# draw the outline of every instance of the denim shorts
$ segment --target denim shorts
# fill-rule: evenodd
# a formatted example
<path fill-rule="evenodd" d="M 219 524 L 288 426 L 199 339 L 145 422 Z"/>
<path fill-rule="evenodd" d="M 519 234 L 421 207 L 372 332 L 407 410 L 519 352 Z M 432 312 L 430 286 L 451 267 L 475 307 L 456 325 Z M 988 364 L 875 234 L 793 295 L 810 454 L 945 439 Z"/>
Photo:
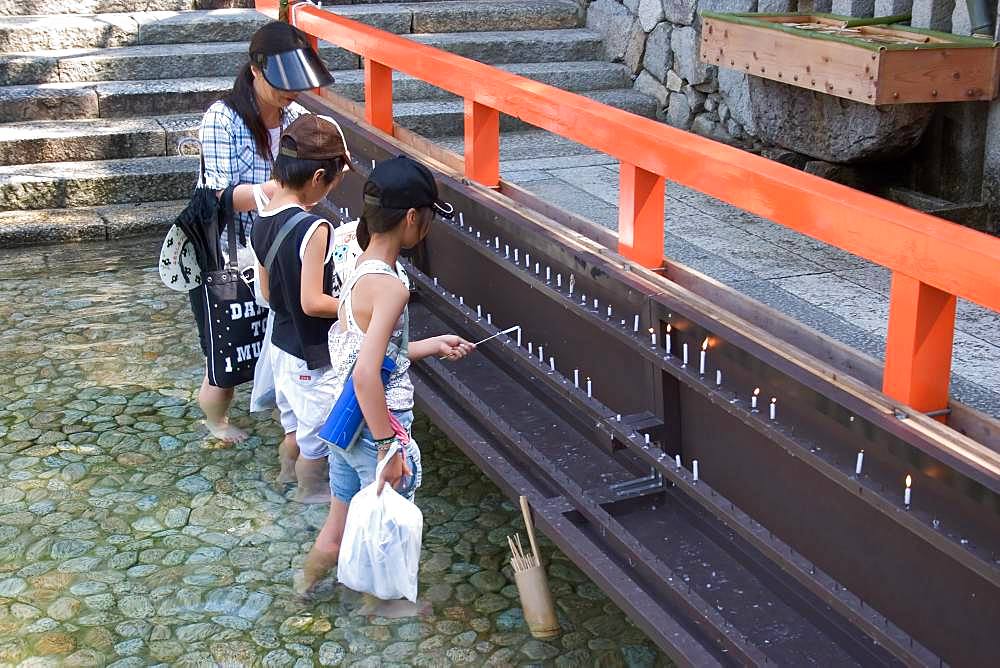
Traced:
<path fill-rule="evenodd" d="M 348 504 L 360 489 L 374 481 L 377 462 L 377 447 L 370 431 L 364 425 L 359 439 L 347 450 L 334 447 L 330 448 L 329 459 L 329 475 L 331 491 L 334 497 Z M 412 474 L 404 477 L 396 487 L 397 492 L 412 501 L 422 480 L 421 454 L 418 445 L 412 436 L 405 449 Z M 410 433 L 413 420 L 413 411 L 392 411 L 406 431 Z"/>

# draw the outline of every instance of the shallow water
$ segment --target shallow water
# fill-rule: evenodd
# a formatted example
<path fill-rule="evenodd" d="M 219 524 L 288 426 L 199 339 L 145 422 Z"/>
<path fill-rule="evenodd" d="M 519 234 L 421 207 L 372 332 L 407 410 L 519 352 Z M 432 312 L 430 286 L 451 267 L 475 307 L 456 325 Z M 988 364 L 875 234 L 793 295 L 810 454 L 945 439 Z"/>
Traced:
<path fill-rule="evenodd" d="M 234 421 L 254 434 L 245 444 L 229 448 L 207 438 L 193 397 L 203 369 L 186 297 L 161 287 L 154 267 L 158 238 L 133 241 L 0 251 L 0 495 L 0 666 L 179 666 L 454 665 L 656 666 L 668 661 L 572 563 L 543 538 L 550 580 L 565 633 L 555 641 L 538 642 L 526 632 L 506 556 L 506 535 L 523 528 L 518 513 L 493 485 L 425 419 L 418 419 L 415 433 L 424 450 L 425 477 L 417 498 L 426 520 L 419 590 L 434 608 L 426 618 L 395 620 L 358 616 L 359 596 L 327 581 L 317 601 L 305 603 L 292 594 L 292 577 L 324 517 L 326 506 L 303 506 L 288 500 L 289 490 L 274 487 L 280 428 L 269 418 L 246 415 L 247 392 L 238 392 Z"/>

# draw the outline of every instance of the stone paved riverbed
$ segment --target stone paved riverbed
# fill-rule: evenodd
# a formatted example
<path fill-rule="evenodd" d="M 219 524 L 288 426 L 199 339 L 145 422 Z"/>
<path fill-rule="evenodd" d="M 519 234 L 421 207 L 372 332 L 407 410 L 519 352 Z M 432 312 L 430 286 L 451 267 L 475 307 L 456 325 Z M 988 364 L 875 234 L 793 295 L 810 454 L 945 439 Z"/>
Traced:
<path fill-rule="evenodd" d="M 545 540 L 549 576 L 565 632 L 554 642 L 538 642 L 526 632 L 506 556 L 506 535 L 523 527 L 512 503 L 424 418 L 417 419 L 416 434 L 424 449 L 425 478 L 417 499 L 426 519 L 420 588 L 434 610 L 425 618 L 394 620 L 358 616 L 359 596 L 328 582 L 315 602 L 303 602 L 292 594 L 292 578 L 325 515 L 326 506 L 303 506 L 288 500 L 289 491 L 273 487 L 279 429 L 270 418 L 236 412 L 235 421 L 254 435 L 236 448 L 207 439 L 192 395 L 203 372 L 186 299 L 161 287 L 154 266 L 158 238 L 124 242 L 0 251 L 0 543 L 0 666 L 344 666 L 449 665 L 656 666 L 668 663 L 651 642 L 565 557 Z M 246 392 L 238 394 L 238 406 L 246 406 Z"/>

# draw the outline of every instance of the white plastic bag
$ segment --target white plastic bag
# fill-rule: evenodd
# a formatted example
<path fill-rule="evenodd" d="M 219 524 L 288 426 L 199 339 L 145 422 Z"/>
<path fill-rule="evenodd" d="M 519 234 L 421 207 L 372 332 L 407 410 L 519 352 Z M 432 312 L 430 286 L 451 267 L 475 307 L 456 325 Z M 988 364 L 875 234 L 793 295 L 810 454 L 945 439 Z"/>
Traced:
<path fill-rule="evenodd" d="M 270 356 L 271 339 L 273 330 L 274 312 L 269 310 L 265 332 L 260 351 L 255 367 L 254 376 L 250 400 L 250 412 L 256 412 L 268 410 L 276 406 L 275 384 Z M 270 308 L 261 291 L 260 280 L 255 280 L 254 286 L 255 303 L 264 308 Z M 254 267 L 258 263 L 254 254 Z"/>
<path fill-rule="evenodd" d="M 374 482 L 361 489 L 351 500 L 338 561 L 338 581 L 352 590 L 369 593 L 383 600 L 407 599 L 416 603 L 423 522 L 422 513 L 416 505 L 399 494 L 388 484 L 384 486 L 381 495 L 376 493 L 385 465 L 398 453 L 400 445 L 396 442 L 378 465 Z"/>

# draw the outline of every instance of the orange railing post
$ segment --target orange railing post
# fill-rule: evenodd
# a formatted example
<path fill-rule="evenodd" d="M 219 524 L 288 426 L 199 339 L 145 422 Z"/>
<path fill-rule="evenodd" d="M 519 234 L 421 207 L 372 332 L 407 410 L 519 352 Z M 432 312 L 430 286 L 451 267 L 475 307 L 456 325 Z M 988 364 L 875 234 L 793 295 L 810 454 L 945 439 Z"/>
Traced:
<path fill-rule="evenodd" d="M 393 115 L 393 98 L 392 69 L 374 60 L 370 57 L 365 57 L 364 65 L 365 121 L 388 135 L 392 135 L 394 126 Z"/>
<path fill-rule="evenodd" d="M 620 164 L 619 205 L 619 253 L 628 258 L 648 268 L 657 268 L 662 265 L 664 238 L 664 211 L 665 177 L 624 162 Z"/>
<path fill-rule="evenodd" d="M 957 297 L 897 271 L 893 273 L 890 297 L 890 307 L 883 384 L 884 393 L 922 412 L 947 409 Z"/>
<path fill-rule="evenodd" d="M 465 176 L 469 179 L 491 188 L 499 187 L 499 111 L 466 98 L 464 110 L 464 142 Z"/>

